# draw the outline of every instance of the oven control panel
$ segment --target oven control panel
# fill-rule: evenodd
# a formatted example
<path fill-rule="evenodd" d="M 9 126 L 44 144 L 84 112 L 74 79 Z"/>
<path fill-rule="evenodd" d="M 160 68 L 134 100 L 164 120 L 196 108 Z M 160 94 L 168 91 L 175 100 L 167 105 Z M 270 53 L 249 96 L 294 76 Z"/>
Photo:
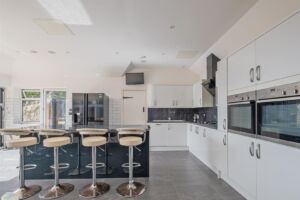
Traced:
<path fill-rule="evenodd" d="M 257 99 L 260 100 L 277 98 L 292 97 L 296 96 L 300 96 L 300 83 L 293 83 L 295 84 L 290 84 L 279 86 L 274 87 L 260 90 L 257 91 Z"/>
<path fill-rule="evenodd" d="M 228 96 L 228 103 L 232 103 L 245 102 L 255 101 L 256 99 L 256 92 L 255 91 L 249 92 L 233 95 Z"/>

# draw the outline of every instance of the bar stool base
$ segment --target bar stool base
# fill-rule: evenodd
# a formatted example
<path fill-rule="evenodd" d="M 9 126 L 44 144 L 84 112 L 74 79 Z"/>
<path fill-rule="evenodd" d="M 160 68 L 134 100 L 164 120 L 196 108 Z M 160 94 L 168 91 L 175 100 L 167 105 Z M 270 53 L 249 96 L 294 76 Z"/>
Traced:
<path fill-rule="evenodd" d="M 26 199 L 33 196 L 41 191 L 41 186 L 36 185 L 32 185 L 30 186 L 26 186 L 18 189 L 14 192 L 17 193 L 19 195 L 20 199 Z"/>
<path fill-rule="evenodd" d="M 124 183 L 119 186 L 118 185 L 117 192 L 118 194 L 124 197 L 129 197 L 127 198 L 139 196 L 145 192 L 146 188 L 144 184 L 138 182 L 134 182 L 131 184 L 127 182 L 128 183 Z"/>
<path fill-rule="evenodd" d="M 94 198 L 98 196 L 100 196 L 106 193 L 110 190 L 110 185 L 100 182 L 102 183 L 96 183 L 95 185 L 91 184 L 86 185 L 79 191 L 79 195 L 85 198 Z"/>
<path fill-rule="evenodd" d="M 62 184 L 51 186 L 42 191 L 39 196 L 42 199 L 55 199 L 66 195 L 74 190 L 74 185 L 67 183 L 62 183 Z"/>

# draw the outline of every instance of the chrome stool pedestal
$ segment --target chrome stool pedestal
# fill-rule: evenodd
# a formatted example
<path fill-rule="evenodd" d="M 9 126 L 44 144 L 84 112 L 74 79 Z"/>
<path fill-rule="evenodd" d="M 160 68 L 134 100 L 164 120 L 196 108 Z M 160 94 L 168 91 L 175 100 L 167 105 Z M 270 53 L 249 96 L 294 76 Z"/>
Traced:
<path fill-rule="evenodd" d="M 116 190 L 119 195 L 125 197 L 129 198 L 136 197 L 144 193 L 146 189 L 145 185 L 139 182 L 135 182 L 133 178 L 133 171 L 134 167 L 133 156 L 133 147 L 142 144 L 145 140 L 145 135 L 146 137 L 144 130 L 140 129 L 137 129 L 125 128 L 123 129 L 118 129 L 118 136 L 120 145 L 124 146 L 128 146 L 129 150 L 128 152 L 129 162 L 129 181 L 118 186 Z"/>
<path fill-rule="evenodd" d="M 105 145 L 107 142 L 107 137 L 106 137 L 108 130 L 106 129 L 97 129 L 88 128 L 84 129 L 78 129 L 79 133 L 81 134 L 82 140 L 82 145 L 87 147 L 91 147 L 92 149 L 92 164 L 87 166 L 88 168 L 92 168 L 92 183 L 90 184 L 85 185 L 82 189 L 79 190 L 79 195 L 85 198 L 95 198 L 102 195 L 106 193 L 110 190 L 110 185 L 106 183 L 102 182 L 97 182 L 96 173 L 97 168 L 104 167 L 106 167 L 104 163 L 97 163 L 97 146 Z"/>
<path fill-rule="evenodd" d="M 46 139 L 44 139 L 44 146 L 47 147 L 52 147 L 54 150 L 54 165 L 49 167 L 54 168 L 54 185 L 48 187 L 40 192 L 39 197 L 42 199 L 54 199 L 62 197 L 66 195 L 74 190 L 74 185 L 67 183 L 60 183 L 59 180 L 59 167 L 60 169 L 59 160 L 59 147 L 62 146 L 73 143 L 73 137 L 65 136 L 66 132 L 61 130 L 51 129 L 43 129 L 38 133 L 41 135 L 46 136 Z M 49 137 L 52 136 L 54 137 Z"/>

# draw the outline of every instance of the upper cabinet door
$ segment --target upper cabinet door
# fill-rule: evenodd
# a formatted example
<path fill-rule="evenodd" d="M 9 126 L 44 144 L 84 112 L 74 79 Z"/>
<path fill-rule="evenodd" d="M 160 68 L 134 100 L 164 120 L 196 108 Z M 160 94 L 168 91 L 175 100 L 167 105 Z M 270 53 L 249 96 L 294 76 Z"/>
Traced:
<path fill-rule="evenodd" d="M 202 107 L 202 86 L 200 81 L 196 83 L 193 86 L 193 106 L 196 107 Z"/>
<path fill-rule="evenodd" d="M 255 43 L 252 43 L 247 46 L 243 48 L 228 58 L 228 91 L 232 91 L 240 89 L 247 89 L 251 90 L 255 89 L 255 66 L 256 68 L 255 59 Z"/>
<path fill-rule="evenodd" d="M 170 87 L 171 86 L 154 86 L 153 89 L 154 103 L 154 107 L 159 107 L 164 108 L 175 107 L 174 93 Z"/>
<path fill-rule="evenodd" d="M 295 75 L 300 74 L 300 65 L 299 67 L 300 59 L 299 53 L 300 47 L 300 13 L 299 13 L 289 19 L 272 30 L 261 37 L 256 41 L 256 56 L 258 69 L 258 80 L 260 77 L 260 82 L 266 82 L 287 77 Z M 260 67 L 260 74 L 259 72 Z"/>
<path fill-rule="evenodd" d="M 193 106 L 193 90 L 192 86 L 174 86 L 173 91 L 175 95 L 174 99 L 175 101 L 175 106 L 177 107 L 188 108 Z"/>

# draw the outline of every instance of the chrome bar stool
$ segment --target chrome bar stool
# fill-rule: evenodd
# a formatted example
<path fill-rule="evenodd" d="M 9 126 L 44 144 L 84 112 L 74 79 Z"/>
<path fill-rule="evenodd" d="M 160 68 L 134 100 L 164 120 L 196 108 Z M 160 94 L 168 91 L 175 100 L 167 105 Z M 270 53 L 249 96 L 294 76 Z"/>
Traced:
<path fill-rule="evenodd" d="M 97 147 L 104 145 L 107 143 L 109 136 L 108 130 L 106 129 L 101 129 L 86 128 L 82 129 L 77 129 L 77 130 L 80 134 L 82 138 L 82 145 L 86 147 L 91 147 L 92 149 L 92 166 L 91 164 L 92 172 L 92 183 L 85 186 L 79 191 L 80 196 L 87 198 L 94 198 L 98 196 L 102 195 L 109 191 L 110 187 L 111 186 L 106 183 L 102 182 L 97 182 L 96 173 L 96 169 L 102 167 L 106 167 L 105 163 L 97 163 Z"/>
<path fill-rule="evenodd" d="M 36 185 L 26 186 L 25 183 L 24 174 L 24 170 L 36 169 L 36 165 L 28 165 L 28 167 L 27 168 L 24 164 L 24 150 L 25 148 L 30 146 L 35 145 L 39 142 L 35 136 L 34 138 L 32 131 L 27 129 L 16 129 L 13 128 L 9 129 L 1 129 L 0 132 L 2 136 L 8 136 L 11 138 L 4 141 L 5 148 L 19 148 L 20 152 L 20 156 L 19 175 L 19 188 L 14 192 L 19 194 L 20 195 L 20 199 L 25 199 L 33 196 L 39 192 L 40 192 L 41 188 L 40 186 Z"/>
<path fill-rule="evenodd" d="M 45 147 L 54 148 L 54 164 L 52 168 L 54 169 L 54 173 L 55 179 L 54 185 L 50 186 L 42 191 L 40 193 L 39 197 L 43 199 L 53 199 L 61 197 L 66 195 L 69 193 L 74 190 L 74 185 L 67 183 L 60 183 L 59 180 L 59 169 L 61 166 L 59 163 L 59 147 L 69 144 L 73 143 L 73 135 L 68 136 L 66 131 L 62 130 L 52 129 L 41 129 L 37 131 L 39 131 L 39 135 L 45 137 L 44 141 L 43 139 L 43 144 Z M 68 167 L 68 165 L 64 167 L 64 168 Z"/>
<path fill-rule="evenodd" d="M 118 138 L 120 145 L 129 147 L 129 155 L 128 153 L 129 159 L 129 181 L 118 186 L 117 191 L 118 194 L 124 197 L 135 197 L 140 195 L 144 192 L 146 188 L 144 184 L 137 182 L 136 183 L 133 179 L 133 170 L 134 166 L 133 157 L 133 147 L 137 146 L 145 142 L 146 136 L 145 131 L 144 129 L 128 128 L 120 128 L 122 129 L 117 129 L 118 133 Z"/>

